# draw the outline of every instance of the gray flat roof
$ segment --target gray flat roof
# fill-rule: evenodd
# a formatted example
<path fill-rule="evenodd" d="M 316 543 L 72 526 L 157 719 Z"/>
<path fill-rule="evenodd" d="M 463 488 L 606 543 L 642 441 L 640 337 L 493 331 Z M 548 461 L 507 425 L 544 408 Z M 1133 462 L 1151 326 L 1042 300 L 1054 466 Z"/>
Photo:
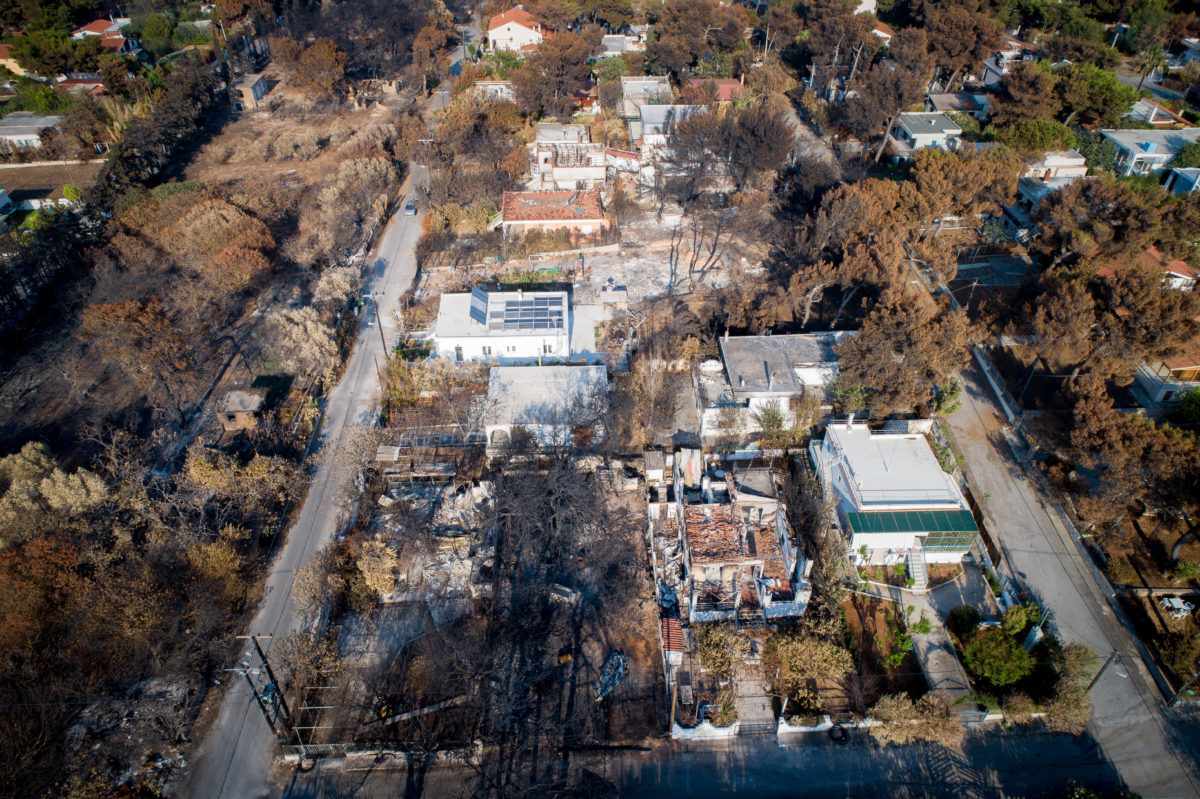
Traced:
<path fill-rule="evenodd" d="M 1177 130 L 1106 129 L 1101 131 L 1103 135 L 1122 148 L 1140 154 L 1152 155 L 1173 154 L 1187 144 L 1200 140 L 1200 128 L 1186 128 Z M 1143 145 L 1147 143 L 1155 144 L 1154 152 L 1144 150 Z"/>
<path fill-rule="evenodd" d="M 910 112 L 899 114 L 899 121 L 906 129 L 915 134 L 931 134 L 935 133 L 954 134 L 961 133 L 961 128 L 942 112 Z"/>
<path fill-rule="evenodd" d="M 565 124 L 549 122 L 542 122 L 537 124 L 536 133 L 536 142 L 566 142 L 573 143 L 590 142 L 590 133 L 587 125 L 577 124 Z"/>
<path fill-rule="evenodd" d="M 837 363 L 834 347 L 847 337 L 855 334 L 849 330 L 801 334 L 758 336 L 739 336 L 723 337 L 718 341 L 731 389 L 736 393 L 771 393 L 792 394 L 799 393 L 804 387 L 794 370 L 798 366 L 805 366 Z"/>
<path fill-rule="evenodd" d="M 607 393 L 607 368 L 599 365 L 556 365 L 552 366 L 517 366 L 495 367 L 491 368 L 484 422 L 489 424 L 533 425 L 540 424 L 551 425 L 564 423 L 575 412 L 583 411 L 590 398 L 597 393 Z"/>
<path fill-rule="evenodd" d="M 639 108 L 639 117 L 641 124 L 641 136 L 663 133 L 669 119 L 673 122 L 680 122 L 703 107 L 699 106 L 687 105 L 644 105 Z"/>
<path fill-rule="evenodd" d="M 926 439 L 922 435 L 873 433 L 865 423 L 855 423 L 850 426 L 841 422 L 828 425 L 826 433 L 842 456 L 842 473 L 854 481 L 853 489 L 863 501 L 859 510 L 873 510 L 872 506 L 910 506 L 933 509 L 943 506 L 965 507 L 965 503 L 950 476 L 944 472 Z"/>
<path fill-rule="evenodd" d="M 0 119 L 0 135 L 9 136 L 21 136 L 38 134 L 43 130 L 57 126 L 61 120 L 61 116 L 40 116 L 30 112 L 14 112 Z"/>
<path fill-rule="evenodd" d="M 503 336 L 529 336 L 563 335 L 568 331 L 569 299 L 567 291 L 488 291 L 487 295 L 486 313 L 487 323 L 481 323 L 471 316 L 472 293 L 448 293 L 441 296 L 435 336 L 439 338 L 453 338 Z"/>

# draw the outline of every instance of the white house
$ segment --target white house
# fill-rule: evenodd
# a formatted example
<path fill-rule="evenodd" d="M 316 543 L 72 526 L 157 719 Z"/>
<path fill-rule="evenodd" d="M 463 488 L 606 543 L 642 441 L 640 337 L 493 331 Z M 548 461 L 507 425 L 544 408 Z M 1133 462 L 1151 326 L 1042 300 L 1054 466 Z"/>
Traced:
<path fill-rule="evenodd" d="M 594 365 L 555 365 L 551 366 L 498 366 L 491 369 L 483 421 L 489 450 L 505 447 L 522 429 L 532 442 L 543 449 L 586 444 L 603 432 L 599 424 L 607 398 L 608 385 L 606 367 Z"/>
<path fill-rule="evenodd" d="M 701 417 L 701 436 L 707 438 L 732 432 L 751 433 L 761 430 L 760 415 L 768 409 L 779 409 L 786 426 L 795 422 L 791 401 L 807 394 L 815 396 L 822 405 L 827 405 L 826 389 L 835 381 L 838 372 L 837 345 L 854 335 L 854 330 L 802 334 L 755 336 L 724 336 L 719 342 L 721 362 L 705 362 L 700 369 Z M 736 431 L 725 430 L 728 421 L 735 421 Z"/>
<path fill-rule="evenodd" d="M 943 470 L 925 437 L 917 434 L 872 432 L 867 424 L 852 421 L 829 424 L 823 440 L 812 439 L 809 453 L 822 485 L 836 503 L 837 517 L 855 557 L 873 563 L 892 563 L 907 559 L 913 570 L 909 573 L 919 584 L 925 575 L 925 562 L 957 562 L 973 544 L 978 528 L 968 505 L 953 477 Z"/>
<path fill-rule="evenodd" d="M 72 38 L 76 40 L 81 40 L 91 37 L 99 37 L 103 49 L 117 54 L 130 55 L 137 53 L 140 48 L 140 42 L 134 39 L 126 38 L 121 31 L 133 21 L 129 18 L 119 17 L 108 19 L 97 19 L 73 31 Z"/>
<path fill-rule="evenodd" d="M 1185 344 L 1179 352 L 1165 359 L 1141 364 L 1135 378 L 1135 386 L 1145 397 L 1144 403 L 1151 407 L 1167 405 L 1176 401 L 1181 394 L 1200 389 L 1200 337 Z"/>
<path fill-rule="evenodd" d="M 982 82 L 987 86 L 993 88 L 997 87 L 1015 64 L 1021 61 L 1036 60 L 1036 53 L 1031 45 L 1010 36 L 1005 39 L 1000 49 L 995 52 L 983 62 L 982 71 Z"/>
<path fill-rule="evenodd" d="M 638 116 L 630 121 L 630 139 L 642 150 L 660 148 L 666 145 L 671 125 L 678 123 L 697 111 L 704 110 L 702 106 L 684 105 L 644 105 L 638 108 Z"/>
<path fill-rule="evenodd" d="M 1191 62 L 1200 62 L 1200 39 L 1194 38 L 1184 38 L 1181 43 L 1183 50 L 1182 54 L 1180 58 L 1181 65 Z"/>
<path fill-rule="evenodd" d="M 1164 185 L 1165 189 L 1177 195 L 1190 194 L 1200 189 L 1200 168 L 1174 168 Z"/>
<path fill-rule="evenodd" d="M 600 58 L 618 56 L 627 52 L 639 52 L 645 50 L 645 40 L 643 36 L 636 34 L 609 34 L 602 36 Z"/>
<path fill-rule="evenodd" d="M 506 237 L 523 234 L 533 231 L 547 232 L 562 230 L 567 231 L 573 242 L 583 237 L 599 236 L 609 226 L 604 214 L 600 189 L 579 190 L 504 191 L 502 197 L 502 217 L 501 226 Z"/>
<path fill-rule="evenodd" d="M 1101 135 L 1113 142 L 1117 149 L 1116 172 L 1121 176 L 1140 175 L 1161 172 L 1182 147 L 1200 140 L 1200 127 L 1174 130 L 1140 130 L 1134 129 L 1102 130 Z"/>
<path fill-rule="evenodd" d="M 437 356 L 458 363 L 470 361 L 488 361 L 503 364 L 540 362 L 540 359 L 567 359 L 570 355 L 571 311 L 567 291 L 490 291 L 477 286 L 469 293 L 447 293 L 442 295 L 433 339 Z"/>
<path fill-rule="evenodd" d="M 1158 127 L 1189 126 L 1188 121 L 1184 118 L 1170 109 L 1148 98 L 1141 98 L 1133 104 L 1127 115 L 1132 119 L 1145 122 Z"/>
<path fill-rule="evenodd" d="M 634 119 L 638 117 L 640 108 L 645 105 L 669 105 L 675 101 L 668 77 L 662 76 L 631 77 L 626 76 L 621 78 L 622 100 L 620 116 L 627 119 Z"/>
<path fill-rule="evenodd" d="M 477 98 L 485 101 L 498 102 L 516 102 L 516 97 L 511 80 L 480 80 L 472 83 L 471 92 Z"/>
<path fill-rule="evenodd" d="M 933 147 L 950 150 L 957 147 L 962 130 L 956 123 L 943 113 L 937 112 L 909 112 L 898 115 L 892 135 L 893 142 L 897 145 L 895 149 L 897 154 L 906 157 L 918 150 Z"/>
<path fill-rule="evenodd" d="M 44 143 L 43 132 L 57 127 L 61 120 L 61 116 L 42 116 L 26 111 L 18 111 L 10 114 L 0 120 L 0 147 L 9 150 L 37 149 Z"/>
<path fill-rule="evenodd" d="M 1037 161 L 1029 163 L 1023 177 L 1036 178 L 1047 180 L 1053 178 L 1072 178 L 1083 177 L 1087 175 L 1087 166 L 1085 157 L 1075 150 L 1045 152 Z"/>
<path fill-rule="evenodd" d="M 527 187 L 534 190 L 571 189 L 590 189 L 602 187 L 606 179 L 606 161 L 604 144 L 591 142 L 589 126 L 578 124 L 564 124 L 543 122 L 538 124 L 534 143 L 530 146 L 532 159 L 531 164 L 531 179 Z"/>
<path fill-rule="evenodd" d="M 541 23 L 519 5 L 490 19 L 487 35 L 491 49 L 515 52 L 527 52 L 535 50 L 543 41 L 545 32 Z"/>

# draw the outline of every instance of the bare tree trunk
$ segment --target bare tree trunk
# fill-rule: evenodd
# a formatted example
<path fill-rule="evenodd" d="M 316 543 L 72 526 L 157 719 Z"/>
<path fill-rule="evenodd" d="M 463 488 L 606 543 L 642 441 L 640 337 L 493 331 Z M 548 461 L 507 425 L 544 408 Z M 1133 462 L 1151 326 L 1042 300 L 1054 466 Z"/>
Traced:
<path fill-rule="evenodd" d="M 897 114 L 893 114 L 889 119 L 886 127 L 885 128 L 883 139 L 875 155 L 874 162 L 878 163 L 890 137 L 890 133 Z"/>
<path fill-rule="evenodd" d="M 1165 568 L 1163 574 L 1165 576 L 1170 573 L 1178 562 L 1182 548 L 1185 544 L 1194 539 L 1200 531 L 1200 525 L 1194 524 L 1176 541 L 1172 548 Z"/>
<path fill-rule="evenodd" d="M 806 329 L 811 315 L 811 309 L 820 293 L 822 292 L 826 284 L 820 282 L 808 292 L 805 298 L 805 308 L 801 327 Z"/>
<path fill-rule="evenodd" d="M 860 287 L 856 286 L 848 290 L 844 295 L 838 311 L 830 325 L 830 329 L 835 329 L 850 301 L 858 291 Z"/>

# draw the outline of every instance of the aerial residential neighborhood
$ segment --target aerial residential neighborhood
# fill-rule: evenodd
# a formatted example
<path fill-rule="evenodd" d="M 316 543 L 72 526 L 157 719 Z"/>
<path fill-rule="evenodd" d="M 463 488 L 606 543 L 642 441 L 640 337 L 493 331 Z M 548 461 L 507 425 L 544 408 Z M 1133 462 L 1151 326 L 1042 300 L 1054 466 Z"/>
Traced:
<path fill-rule="evenodd" d="M 81 3 L 14 3 L 0 17 L 0 796 L 81 799 L 300 797 L 1003 797 L 1105 799 L 1200 796 L 1200 16 L 1187 0 L 1049 2 L 610 0 Z"/>

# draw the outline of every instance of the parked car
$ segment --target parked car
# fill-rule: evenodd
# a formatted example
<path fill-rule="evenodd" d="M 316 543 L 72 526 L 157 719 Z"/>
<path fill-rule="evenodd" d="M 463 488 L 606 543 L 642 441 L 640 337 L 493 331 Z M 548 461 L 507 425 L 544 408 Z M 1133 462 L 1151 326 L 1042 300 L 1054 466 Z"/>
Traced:
<path fill-rule="evenodd" d="M 411 202 L 407 202 L 404 207 L 404 214 L 410 216 L 415 215 L 417 211 L 415 203 Z"/>

